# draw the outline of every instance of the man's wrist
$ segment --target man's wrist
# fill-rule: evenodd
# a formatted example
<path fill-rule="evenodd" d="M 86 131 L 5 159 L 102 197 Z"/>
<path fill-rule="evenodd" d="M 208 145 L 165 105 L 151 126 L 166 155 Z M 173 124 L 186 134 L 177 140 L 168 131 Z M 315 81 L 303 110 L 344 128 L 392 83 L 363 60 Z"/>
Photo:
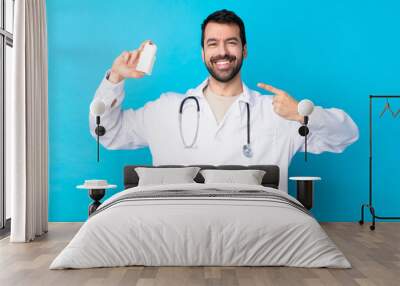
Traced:
<path fill-rule="evenodd" d="M 123 80 L 123 77 L 122 77 L 118 74 L 112 71 L 110 71 L 106 77 L 106 79 L 112 83 L 117 84 Z"/>

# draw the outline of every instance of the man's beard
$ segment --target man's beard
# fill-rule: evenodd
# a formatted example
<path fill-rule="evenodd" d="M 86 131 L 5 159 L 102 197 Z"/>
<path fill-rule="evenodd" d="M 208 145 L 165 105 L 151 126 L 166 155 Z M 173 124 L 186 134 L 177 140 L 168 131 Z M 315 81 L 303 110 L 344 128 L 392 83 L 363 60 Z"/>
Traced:
<path fill-rule="evenodd" d="M 236 56 L 230 55 L 226 55 L 224 56 L 218 56 L 210 58 L 211 63 L 207 63 L 205 64 L 207 69 L 212 77 L 216 80 L 220 82 L 226 83 L 233 79 L 239 72 L 241 69 L 243 60 L 243 56 L 239 59 L 236 65 L 231 69 L 229 73 L 223 75 L 219 75 L 218 72 L 215 71 L 216 67 L 214 68 L 213 65 L 216 61 L 221 60 L 227 60 L 231 62 L 233 62 L 237 59 Z"/>

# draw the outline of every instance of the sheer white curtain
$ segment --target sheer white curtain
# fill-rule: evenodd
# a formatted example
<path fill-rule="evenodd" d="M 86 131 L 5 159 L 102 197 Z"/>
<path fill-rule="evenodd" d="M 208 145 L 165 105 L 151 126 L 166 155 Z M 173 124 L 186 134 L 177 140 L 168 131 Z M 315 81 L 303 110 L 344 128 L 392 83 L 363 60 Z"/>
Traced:
<path fill-rule="evenodd" d="M 48 228 L 48 105 L 47 68 L 47 37 L 45 0 L 19 0 L 15 2 L 14 35 L 14 53 L 13 90 L 10 97 L 6 98 L 8 108 L 6 112 L 6 187 L 11 188 L 11 242 L 26 242 L 30 241 L 46 232 Z"/>

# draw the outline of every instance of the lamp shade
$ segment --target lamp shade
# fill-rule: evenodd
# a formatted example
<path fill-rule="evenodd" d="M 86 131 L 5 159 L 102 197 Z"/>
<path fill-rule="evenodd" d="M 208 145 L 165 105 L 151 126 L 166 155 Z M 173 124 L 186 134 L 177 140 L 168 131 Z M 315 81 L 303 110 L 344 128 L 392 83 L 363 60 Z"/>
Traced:
<path fill-rule="evenodd" d="M 305 100 L 301 100 L 298 104 L 298 113 L 302 116 L 308 116 L 313 112 L 314 106 L 313 102 L 307 99 L 303 99 Z"/>
<path fill-rule="evenodd" d="M 95 100 L 91 103 L 90 107 L 90 111 L 93 116 L 101 116 L 105 111 L 106 107 L 103 101 L 101 100 Z"/>

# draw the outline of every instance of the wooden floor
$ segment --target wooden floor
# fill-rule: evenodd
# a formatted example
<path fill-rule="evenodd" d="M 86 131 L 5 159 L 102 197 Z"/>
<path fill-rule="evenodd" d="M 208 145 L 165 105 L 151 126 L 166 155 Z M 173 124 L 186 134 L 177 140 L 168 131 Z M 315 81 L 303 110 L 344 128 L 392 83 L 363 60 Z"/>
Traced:
<path fill-rule="evenodd" d="M 50 223 L 48 234 L 31 243 L 10 244 L 8 237 L 0 241 L 0 286 L 35 285 L 71 286 L 80 285 L 138 285 L 142 286 L 157 285 L 177 286 L 182 285 L 253 285 L 257 286 L 266 285 L 361 285 L 400 285 L 400 223 L 378 223 L 375 232 L 369 230 L 368 225 L 360 226 L 355 223 L 331 223 L 322 225 L 332 239 L 344 253 L 352 264 L 353 268 L 348 270 L 336 269 L 313 269 L 282 267 L 129 267 L 76 270 L 48 270 L 49 264 L 79 229 L 81 223 Z"/>

